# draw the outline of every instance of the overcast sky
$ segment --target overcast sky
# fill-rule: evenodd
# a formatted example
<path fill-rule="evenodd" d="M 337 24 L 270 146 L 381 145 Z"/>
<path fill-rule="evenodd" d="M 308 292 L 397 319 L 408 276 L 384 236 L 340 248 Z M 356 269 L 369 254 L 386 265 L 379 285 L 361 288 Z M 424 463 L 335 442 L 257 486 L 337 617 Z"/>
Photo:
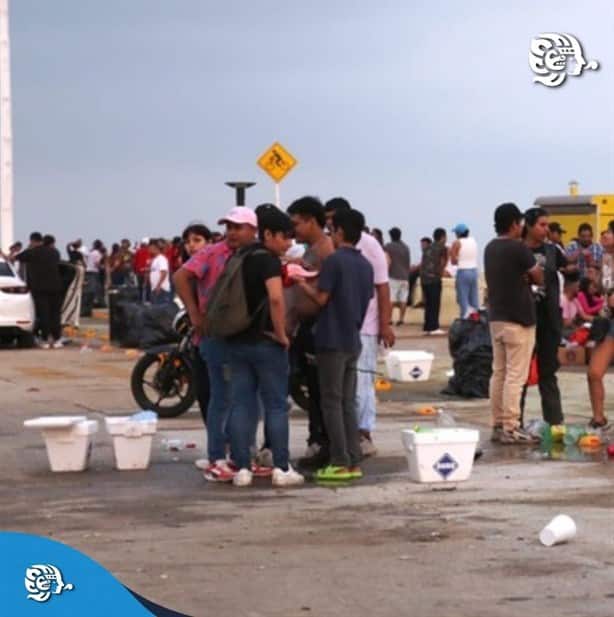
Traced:
<path fill-rule="evenodd" d="M 224 186 L 224 180 L 254 180 L 258 184 L 248 191 L 248 206 L 274 200 L 273 184 L 256 165 L 256 158 L 277 139 L 300 161 L 280 186 L 283 207 L 301 195 L 346 196 L 374 227 L 400 226 L 413 246 L 436 226 L 450 228 L 461 220 L 469 225 L 483 244 L 491 235 L 493 208 L 502 201 L 515 200 L 523 210 L 539 195 L 566 193 L 569 179 L 579 179 L 582 192 L 614 192 L 614 4 L 609 0 L 573 2 L 523 0 L 505 4 L 480 1 L 323 1 L 304 2 L 177 0 L 11 0 L 16 235 L 23 240 L 32 229 L 55 234 L 62 243 L 80 235 L 89 243 L 98 236 L 109 244 L 123 236 L 176 235 L 189 220 L 200 219 L 211 225 L 233 204 L 234 194 Z M 542 31 L 569 32 L 580 38 L 587 58 L 599 60 L 602 67 L 553 90 L 533 83 L 527 57 L 531 38 Z"/>

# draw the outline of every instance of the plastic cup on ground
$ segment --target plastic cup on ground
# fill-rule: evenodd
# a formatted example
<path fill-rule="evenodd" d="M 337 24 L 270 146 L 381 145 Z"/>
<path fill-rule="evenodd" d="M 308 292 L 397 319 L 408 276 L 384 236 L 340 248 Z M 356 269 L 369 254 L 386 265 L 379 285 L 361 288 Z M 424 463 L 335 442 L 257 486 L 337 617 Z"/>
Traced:
<path fill-rule="evenodd" d="M 566 515 L 558 515 L 552 519 L 548 525 L 542 529 L 539 536 L 540 542 L 545 546 L 549 547 L 566 542 L 574 538 L 576 534 L 576 525 L 573 519 Z"/>

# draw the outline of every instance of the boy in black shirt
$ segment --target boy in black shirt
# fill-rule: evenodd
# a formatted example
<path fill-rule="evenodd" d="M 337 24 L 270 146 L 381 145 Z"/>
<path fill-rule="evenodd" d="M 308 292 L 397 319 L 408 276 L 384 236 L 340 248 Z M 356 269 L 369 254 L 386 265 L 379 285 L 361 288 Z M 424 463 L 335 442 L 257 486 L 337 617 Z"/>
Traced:
<path fill-rule="evenodd" d="M 265 205 L 257 209 L 260 241 L 249 248 L 242 268 L 247 306 L 252 319 L 250 326 L 242 332 L 227 339 L 230 361 L 231 385 L 231 412 L 229 421 L 232 455 L 238 470 L 233 480 L 234 486 L 249 486 L 252 482 L 250 447 L 258 420 L 258 396 L 264 407 L 267 438 L 272 449 L 274 466 L 272 481 L 274 486 L 289 486 L 303 484 L 304 477 L 290 467 L 288 446 L 289 436 L 287 403 L 288 387 L 288 353 L 289 341 L 285 331 L 285 310 L 280 257 L 285 254 L 291 243 L 292 224 L 288 216 L 272 205 Z"/>

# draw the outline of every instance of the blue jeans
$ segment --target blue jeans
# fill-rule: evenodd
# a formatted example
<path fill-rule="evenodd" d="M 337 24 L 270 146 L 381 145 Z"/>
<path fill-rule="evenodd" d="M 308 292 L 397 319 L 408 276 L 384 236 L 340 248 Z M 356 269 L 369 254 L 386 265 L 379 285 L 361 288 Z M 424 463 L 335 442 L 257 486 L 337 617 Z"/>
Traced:
<path fill-rule="evenodd" d="M 250 448 L 258 421 L 259 412 L 258 395 L 264 407 L 266 433 L 273 455 L 274 466 L 284 470 L 288 469 L 289 454 L 288 445 L 289 433 L 287 403 L 288 389 L 288 356 L 286 350 L 272 342 L 265 341 L 257 343 L 228 343 L 231 378 L 230 388 L 231 398 L 230 433 L 233 461 L 240 468 L 250 468 Z"/>
<path fill-rule="evenodd" d="M 229 361 L 227 343 L 221 339 L 202 337 L 200 344 L 200 352 L 202 359 L 206 362 L 209 379 L 209 402 L 207 412 L 207 446 L 209 462 L 214 462 L 225 458 L 225 448 L 227 441 L 227 427 L 230 409 L 229 382 L 226 373 Z"/>
<path fill-rule="evenodd" d="M 357 364 L 356 408 L 358 425 L 360 430 L 371 432 L 375 429 L 376 411 L 376 400 L 374 382 L 375 375 L 377 368 L 378 336 L 373 335 L 360 334 L 362 349 Z"/>
<path fill-rule="evenodd" d="M 456 283 L 457 301 L 460 307 L 460 316 L 462 319 L 466 318 L 469 306 L 476 310 L 479 309 L 478 276 L 478 269 L 458 269 L 456 277 Z"/>

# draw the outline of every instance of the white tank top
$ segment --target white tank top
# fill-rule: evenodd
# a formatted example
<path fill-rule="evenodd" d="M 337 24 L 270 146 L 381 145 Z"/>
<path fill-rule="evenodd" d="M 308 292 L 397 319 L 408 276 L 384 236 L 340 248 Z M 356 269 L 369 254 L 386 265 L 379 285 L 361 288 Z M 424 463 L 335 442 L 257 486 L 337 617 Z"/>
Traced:
<path fill-rule="evenodd" d="M 476 269 L 478 266 L 478 250 L 476 240 L 472 237 L 468 237 L 459 239 L 460 247 L 458 258 L 458 269 Z"/>

